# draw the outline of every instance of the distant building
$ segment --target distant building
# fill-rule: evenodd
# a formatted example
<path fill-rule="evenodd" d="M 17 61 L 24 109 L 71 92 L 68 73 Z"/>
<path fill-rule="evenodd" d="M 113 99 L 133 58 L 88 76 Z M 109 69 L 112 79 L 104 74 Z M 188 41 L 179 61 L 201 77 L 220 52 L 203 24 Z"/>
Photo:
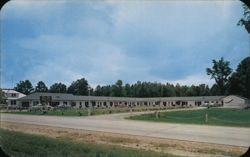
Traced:
<path fill-rule="evenodd" d="M 236 96 L 204 96 L 182 97 L 165 97 L 145 98 L 123 97 L 115 97 L 93 96 L 78 96 L 70 94 L 56 93 L 34 93 L 18 99 L 18 104 L 24 108 L 28 108 L 32 106 L 35 106 L 39 104 L 44 104 L 49 105 L 54 107 L 59 106 L 64 106 L 76 108 L 98 108 L 121 107 L 134 107 L 141 106 L 148 107 L 152 106 L 167 107 L 183 107 L 206 106 L 219 106 L 243 108 L 250 106 L 248 99 L 243 98 Z M 230 105 L 230 101 L 231 99 L 231 104 L 235 105 Z"/>
<path fill-rule="evenodd" d="M 21 98 L 26 96 L 26 95 L 17 91 L 10 89 L 3 89 L 4 97 L 5 97 L 7 106 L 14 106 L 18 105 L 17 100 Z"/>
<path fill-rule="evenodd" d="M 229 95 L 229 96 L 223 98 L 224 106 L 224 107 L 231 108 L 249 108 L 250 106 L 250 100 L 246 98 L 238 96 L 233 95 Z"/>

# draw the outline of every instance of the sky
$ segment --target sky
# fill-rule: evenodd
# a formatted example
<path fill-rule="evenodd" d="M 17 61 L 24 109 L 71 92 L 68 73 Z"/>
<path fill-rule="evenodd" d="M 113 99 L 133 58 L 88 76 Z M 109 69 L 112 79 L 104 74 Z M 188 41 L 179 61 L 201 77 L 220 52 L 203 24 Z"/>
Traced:
<path fill-rule="evenodd" d="M 13 88 L 19 81 L 29 79 L 35 85 L 40 81 L 44 81 L 48 87 L 57 82 L 62 82 L 68 86 L 74 81 L 81 78 L 85 78 L 91 86 L 114 84 L 119 78 L 125 83 L 135 83 L 139 81 L 144 81 L 190 85 L 207 84 L 211 86 L 214 82 L 206 73 L 206 67 L 212 67 L 212 58 L 217 60 L 222 57 L 230 62 L 230 67 L 235 70 L 240 61 L 249 55 L 250 49 L 249 36 L 244 28 L 236 25 L 243 14 L 242 2 L 235 0 L 222 1 L 184 0 L 180 1 L 168 0 L 132 0 L 128 1 L 122 0 L 117 1 L 105 0 L 84 1 L 78 0 L 54 0 L 50 1 L 44 0 L 39 1 L 31 0 L 13 0 L 4 5 L 0 13 L 1 31 L 1 84 L 1 88 Z"/>

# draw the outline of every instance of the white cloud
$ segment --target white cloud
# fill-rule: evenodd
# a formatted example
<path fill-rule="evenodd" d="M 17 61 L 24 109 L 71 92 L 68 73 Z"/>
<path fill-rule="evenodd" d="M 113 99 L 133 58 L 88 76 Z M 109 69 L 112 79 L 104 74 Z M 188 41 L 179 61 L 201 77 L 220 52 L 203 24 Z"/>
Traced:
<path fill-rule="evenodd" d="M 173 84 L 175 84 L 179 83 L 181 85 L 189 85 L 189 86 L 193 85 L 206 84 L 210 86 L 210 87 L 215 83 L 213 79 L 212 81 L 209 76 L 200 74 L 194 74 L 196 75 L 191 75 L 186 77 L 182 79 L 176 80 L 167 80 L 165 81 Z"/>

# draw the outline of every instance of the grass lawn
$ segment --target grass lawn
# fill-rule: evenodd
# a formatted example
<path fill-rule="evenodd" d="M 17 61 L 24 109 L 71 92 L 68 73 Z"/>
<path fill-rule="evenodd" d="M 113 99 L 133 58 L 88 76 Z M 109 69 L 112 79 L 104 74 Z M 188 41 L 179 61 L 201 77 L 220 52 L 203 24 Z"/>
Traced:
<path fill-rule="evenodd" d="M 15 157 L 177 157 L 177 156 L 166 154 L 140 150 L 130 148 L 126 148 L 101 144 L 85 143 L 77 143 L 73 141 L 64 139 L 55 139 L 37 135 L 25 134 L 20 132 L 8 131 L 0 128 L 1 145 L 2 149 L 9 155 Z"/>
<path fill-rule="evenodd" d="M 193 124 L 212 125 L 232 126 L 243 127 L 250 127 L 250 109 L 240 109 L 218 108 L 210 108 L 208 109 L 196 110 L 182 111 L 162 112 L 158 114 L 158 118 L 157 119 L 156 114 L 147 114 L 129 117 L 129 119 L 136 120 L 155 121 L 160 122 L 181 123 Z M 207 115 L 207 122 L 206 119 L 206 113 Z"/>
<path fill-rule="evenodd" d="M 87 116 L 88 114 L 88 109 L 59 109 L 55 110 L 51 110 L 46 113 L 44 113 L 41 111 L 21 111 L 23 112 L 18 111 L 10 112 L 5 112 L 8 113 L 22 114 L 37 115 L 46 115 L 63 116 Z M 90 115 L 99 115 L 104 114 L 121 113 L 130 112 L 131 109 L 129 108 L 106 108 L 100 109 L 96 108 L 98 109 L 90 109 Z M 138 107 L 136 108 L 132 108 L 133 113 L 134 112 L 137 112 L 151 110 L 155 110 L 166 109 L 164 108 L 159 108 L 153 107 L 149 108 L 143 107 Z"/>

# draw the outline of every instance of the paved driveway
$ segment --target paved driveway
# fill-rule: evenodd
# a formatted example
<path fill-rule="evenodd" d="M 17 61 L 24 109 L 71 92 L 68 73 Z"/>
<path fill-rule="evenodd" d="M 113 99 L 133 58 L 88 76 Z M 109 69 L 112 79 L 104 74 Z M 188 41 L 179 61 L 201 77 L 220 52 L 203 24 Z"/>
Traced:
<path fill-rule="evenodd" d="M 120 114 L 104 115 L 85 117 L 68 117 L 46 116 L 19 115 L 15 114 L 1 114 L 1 121 L 7 121 L 12 122 L 32 124 L 52 126 L 68 128 L 82 129 L 114 133 L 127 134 L 152 137 L 173 139 L 193 141 L 220 144 L 250 147 L 250 128 L 225 127 L 215 126 L 188 125 L 184 124 L 163 123 L 135 121 L 123 119 L 128 116 L 132 113 L 122 113 Z"/>

